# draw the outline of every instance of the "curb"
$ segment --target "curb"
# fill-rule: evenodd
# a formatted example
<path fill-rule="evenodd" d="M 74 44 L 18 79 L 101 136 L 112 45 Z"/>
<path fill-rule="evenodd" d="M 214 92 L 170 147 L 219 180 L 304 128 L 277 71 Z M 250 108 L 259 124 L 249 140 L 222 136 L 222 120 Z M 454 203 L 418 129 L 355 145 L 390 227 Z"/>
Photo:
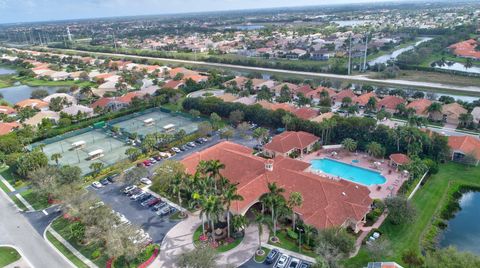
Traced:
<path fill-rule="evenodd" d="M 76 267 L 76 265 L 75 265 L 58 249 L 53 245 L 47 237 L 46 235 L 47 231 L 51 228 L 51 223 L 52 225 L 53 220 L 57 219 L 56 218 L 52 220 L 45 229 L 43 235 L 44 240 L 48 243 L 48 245 L 52 248 L 68 263 L 73 267 Z"/>
<path fill-rule="evenodd" d="M 0 244 L 1 247 L 10 247 L 16 250 L 21 256 L 20 260 L 21 259 L 24 259 L 31 268 L 33 268 L 36 266 L 33 266 L 29 259 L 26 256 L 21 249 L 16 246 L 9 244 Z"/>

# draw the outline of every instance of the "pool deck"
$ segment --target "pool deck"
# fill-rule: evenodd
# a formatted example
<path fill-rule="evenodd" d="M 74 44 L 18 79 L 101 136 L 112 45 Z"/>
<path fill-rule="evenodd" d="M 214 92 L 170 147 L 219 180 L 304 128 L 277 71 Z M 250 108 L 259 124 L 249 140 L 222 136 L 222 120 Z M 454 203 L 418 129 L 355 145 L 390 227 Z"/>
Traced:
<path fill-rule="evenodd" d="M 368 186 L 370 192 L 370 197 L 373 199 L 384 199 L 390 196 L 395 196 L 401 186 L 408 178 L 403 177 L 401 173 L 396 171 L 396 169 L 389 166 L 389 161 L 386 159 L 378 159 L 371 157 L 364 153 L 351 153 L 342 149 L 333 150 L 338 154 L 332 157 L 332 150 L 327 151 L 321 150 L 298 158 L 298 160 L 304 161 L 309 163 L 313 160 L 317 159 L 328 158 L 351 165 L 360 167 L 379 172 L 386 178 L 386 182 L 379 185 L 376 184 Z M 377 167 L 373 163 L 375 162 L 379 162 L 382 164 Z M 337 179 L 325 173 L 324 176 L 330 177 L 333 179 Z M 352 160 L 358 160 L 358 163 L 352 163 Z"/>

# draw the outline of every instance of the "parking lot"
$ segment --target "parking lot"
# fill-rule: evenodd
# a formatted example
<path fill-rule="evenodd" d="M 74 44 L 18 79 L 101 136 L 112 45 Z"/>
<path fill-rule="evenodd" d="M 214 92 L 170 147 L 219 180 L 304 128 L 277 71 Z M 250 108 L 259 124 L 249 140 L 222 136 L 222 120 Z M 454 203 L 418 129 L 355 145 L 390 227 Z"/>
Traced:
<path fill-rule="evenodd" d="M 96 189 L 91 186 L 88 187 L 89 190 L 95 193 L 103 202 L 114 210 L 124 215 L 129 221 L 145 230 L 151 237 L 154 243 L 161 243 L 165 235 L 172 227 L 179 222 L 175 220 L 170 220 L 168 215 L 163 217 L 159 216 L 149 208 L 141 206 L 139 202 L 132 200 L 121 191 L 126 187 L 118 183 L 114 183 L 101 187 L 103 188 Z"/>
<path fill-rule="evenodd" d="M 262 268 L 277 267 L 278 261 L 278 254 L 277 256 L 272 264 L 266 264 L 265 261 L 262 263 L 257 263 L 253 258 L 244 264 L 239 267 L 242 268 Z M 289 256 L 290 257 L 287 262 L 285 266 L 281 266 L 279 267 L 288 268 L 306 268 L 311 267 L 311 263 L 300 259 L 298 259 L 299 261 L 297 265 L 292 267 L 288 266 L 291 264 L 290 262 L 292 258 Z M 292 265 L 294 265 L 293 262 Z"/>

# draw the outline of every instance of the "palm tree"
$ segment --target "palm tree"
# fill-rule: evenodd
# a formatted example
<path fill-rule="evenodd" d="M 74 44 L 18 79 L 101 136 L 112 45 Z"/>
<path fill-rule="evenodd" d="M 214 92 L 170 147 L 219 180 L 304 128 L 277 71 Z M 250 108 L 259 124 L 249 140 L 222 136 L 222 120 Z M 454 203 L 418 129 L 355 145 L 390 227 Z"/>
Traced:
<path fill-rule="evenodd" d="M 181 192 L 182 192 L 183 184 L 183 179 L 179 176 L 177 174 L 173 180 L 171 186 L 172 193 L 177 195 L 178 204 L 181 205 L 182 205 Z"/>
<path fill-rule="evenodd" d="M 218 215 L 223 211 L 223 207 L 221 201 L 219 197 L 215 195 L 210 195 L 206 200 L 205 204 L 205 208 L 204 208 L 208 219 L 209 219 L 211 225 L 212 237 L 215 242 L 215 231 L 214 227 L 216 222 L 217 222 L 219 217 Z"/>
<path fill-rule="evenodd" d="M 50 157 L 52 161 L 55 161 L 57 166 L 59 165 L 59 159 L 63 158 L 61 157 L 63 156 L 59 153 L 55 153 L 50 156 L 52 157 Z"/>
<path fill-rule="evenodd" d="M 434 117 L 434 114 L 441 113 L 442 111 L 442 104 L 438 102 L 433 102 L 427 109 L 427 110 L 429 113 L 430 117 L 432 117 L 432 119 L 436 119 Z"/>
<path fill-rule="evenodd" d="M 225 167 L 225 165 L 218 160 L 211 160 L 206 163 L 206 172 L 213 180 L 213 181 L 215 192 L 217 191 L 217 186 L 216 179 L 220 177 L 220 170 L 224 169 Z"/>
<path fill-rule="evenodd" d="M 467 58 L 465 63 L 464 66 L 467 70 L 468 69 L 472 67 L 473 67 L 473 60 L 471 58 Z"/>
<path fill-rule="evenodd" d="M 291 192 L 287 203 L 288 207 L 291 209 L 292 213 L 292 229 L 295 230 L 296 219 L 296 215 L 294 211 L 294 208 L 302 206 L 304 200 L 302 194 L 299 192 Z"/>
<path fill-rule="evenodd" d="M 343 147 L 347 150 L 351 152 L 355 151 L 357 147 L 357 142 L 354 140 L 350 138 L 347 138 L 342 141 L 342 143 Z"/>
<path fill-rule="evenodd" d="M 307 246 L 309 243 L 310 245 L 310 240 L 313 234 L 315 233 L 316 229 L 313 227 L 309 225 L 305 225 L 303 226 L 304 230 L 305 238 Z"/>
<path fill-rule="evenodd" d="M 472 123 L 473 122 L 473 118 L 472 114 L 466 113 L 464 113 L 459 115 L 459 120 L 460 126 L 465 127 Z"/>
<path fill-rule="evenodd" d="M 269 191 L 270 192 L 266 193 L 260 197 L 260 201 L 270 208 L 271 212 L 271 218 L 273 225 L 274 237 L 276 237 L 276 222 L 277 216 L 275 212 L 280 206 L 284 206 L 285 202 L 284 198 L 281 194 L 285 192 L 284 188 L 279 188 L 275 182 L 271 183 L 268 183 L 268 187 Z"/>
<path fill-rule="evenodd" d="M 291 115 L 287 114 L 282 117 L 282 122 L 285 126 L 285 130 L 288 130 L 288 126 L 292 123 L 293 119 L 293 117 Z"/>
<path fill-rule="evenodd" d="M 383 157 L 385 150 L 382 145 L 376 142 L 371 142 L 367 144 L 366 148 L 368 153 L 376 158 Z"/>
<path fill-rule="evenodd" d="M 229 184 L 226 189 L 223 193 L 222 197 L 225 204 L 226 204 L 227 220 L 227 227 L 228 237 L 230 237 L 230 211 L 231 203 L 234 201 L 241 201 L 243 200 L 243 196 L 239 195 L 237 192 L 237 185 L 235 184 Z"/>
<path fill-rule="evenodd" d="M 261 250 L 262 247 L 262 243 L 261 238 L 263 234 L 263 225 L 267 223 L 267 218 L 261 213 L 259 213 L 255 211 L 254 213 L 255 217 L 255 223 L 257 224 L 258 228 L 258 233 L 259 235 L 258 240 L 259 238 L 259 243 L 258 250 Z"/>
<path fill-rule="evenodd" d="M 243 230 L 248 226 L 249 222 L 245 216 L 243 215 L 234 215 L 232 218 L 232 226 L 234 230 L 238 231 L 242 229 Z"/>

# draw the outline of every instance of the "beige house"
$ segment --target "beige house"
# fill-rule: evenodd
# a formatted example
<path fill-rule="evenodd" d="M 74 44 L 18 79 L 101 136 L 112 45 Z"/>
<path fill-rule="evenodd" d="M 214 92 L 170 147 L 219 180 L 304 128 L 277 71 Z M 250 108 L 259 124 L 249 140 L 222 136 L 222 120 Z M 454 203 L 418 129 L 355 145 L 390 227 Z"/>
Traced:
<path fill-rule="evenodd" d="M 315 143 L 316 143 L 321 139 L 314 135 L 306 132 L 300 131 L 297 132 L 293 131 L 286 131 L 274 137 L 269 143 L 264 146 L 264 152 L 267 156 L 274 157 L 279 156 L 288 157 L 295 153 L 300 156 L 312 150 Z"/>
<path fill-rule="evenodd" d="M 454 103 L 448 104 L 443 105 L 442 110 L 443 115 L 444 117 L 444 121 L 449 124 L 458 125 L 459 123 L 459 118 L 461 114 L 465 114 L 469 111 L 466 109 L 461 105 L 455 102 Z"/>

